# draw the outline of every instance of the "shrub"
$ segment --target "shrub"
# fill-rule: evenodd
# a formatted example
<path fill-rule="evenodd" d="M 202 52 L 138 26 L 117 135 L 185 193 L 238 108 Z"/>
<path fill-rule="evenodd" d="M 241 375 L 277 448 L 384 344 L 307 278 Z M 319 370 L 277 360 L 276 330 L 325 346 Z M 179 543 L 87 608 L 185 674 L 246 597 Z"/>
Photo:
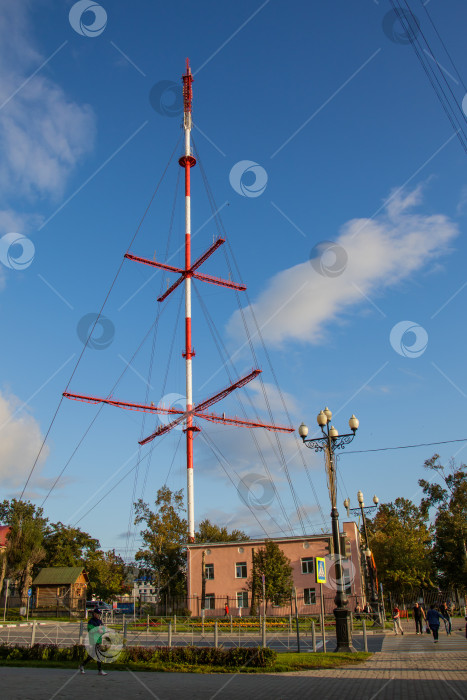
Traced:
<path fill-rule="evenodd" d="M 234 648 L 228 649 L 208 647 L 159 647 L 155 649 L 154 660 L 165 662 L 180 663 L 190 665 L 205 665 L 238 667 L 239 666 L 261 667 L 265 668 L 273 665 L 277 657 L 277 653 L 273 650 L 266 648 L 255 647 L 251 648 Z"/>
<path fill-rule="evenodd" d="M 60 648 L 55 644 L 42 644 L 36 643 L 31 647 L 16 645 L 0 644 L 0 659 L 35 660 L 44 661 L 42 660 L 63 661 L 83 661 L 86 655 L 86 650 L 84 646 L 76 644 L 70 647 Z"/>
<path fill-rule="evenodd" d="M 274 665 L 277 657 L 277 652 L 266 647 L 249 648 L 245 647 L 241 647 L 237 648 L 232 648 L 228 650 L 228 659 L 226 665 L 233 666 L 243 666 L 267 668 Z"/>
<path fill-rule="evenodd" d="M 21 650 L 17 647 L 15 647 L 11 649 L 11 650 L 8 654 L 6 658 L 8 659 L 6 660 L 17 660 L 22 659 L 22 655 Z"/>
<path fill-rule="evenodd" d="M 121 660 L 124 662 L 148 662 L 152 660 L 154 656 L 155 652 L 154 648 L 143 647 L 139 646 L 127 646 L 124 650 L 119 660 Z"/>

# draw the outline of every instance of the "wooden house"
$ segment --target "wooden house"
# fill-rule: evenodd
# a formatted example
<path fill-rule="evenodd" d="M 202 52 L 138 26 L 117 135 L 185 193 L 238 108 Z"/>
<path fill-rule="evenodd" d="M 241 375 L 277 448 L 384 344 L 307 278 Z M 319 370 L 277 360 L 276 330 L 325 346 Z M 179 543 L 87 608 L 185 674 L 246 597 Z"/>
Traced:
<path fill-rule="evenodd" d="M 73 612 L 84 612 L 86 603 L 86 591 L 89 580 L 83 567 L 48 567 L 41 570 L 32 583 L 35 607 L 38 611 L 43 610 L 57 611 L 61 609 Z"/>

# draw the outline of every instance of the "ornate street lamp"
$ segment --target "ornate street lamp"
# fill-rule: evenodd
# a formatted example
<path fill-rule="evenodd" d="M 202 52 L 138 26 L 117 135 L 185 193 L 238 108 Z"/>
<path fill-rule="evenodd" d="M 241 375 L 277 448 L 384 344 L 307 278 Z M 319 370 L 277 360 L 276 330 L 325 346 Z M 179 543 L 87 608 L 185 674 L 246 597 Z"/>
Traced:
<path fill-rule="evenodd" d="M 361 515 L 362 518 L 365 544 L 365 552 L 366 566 L 369 578 L 370 600 L 371 609 L 378 615 L 378 621 L 381 621 L 380 614 L 380 610 L 376 580 L 376 571 L 373 565 L 372 554 L 369 545 L 369 541 L 366 522 L 365 512 L 369 513 L 377 510 L 379 502 L 379 498 L 375 495 L 373 497 L 374 506 L 365 506 L 363 493 L 359 490 L 357 494 L 357 498 L 359 505 L 357 508 L 350 508 L 350 501 L 347 497 L 344 501 L 344 505 L 347 511 L 348 515 Z"/>
<path fill-rule="evenodd" d="M 308 434 L 308 428 L 303 422 L 299 427 L 298 432 L 307 448 L 313 449 L 317 452 L 324 451 L 326 472 L 331 504 L 332 533 L 334 550 L 336 557 L 335 563 L 337 586 L 336 595 L 334 599 L 336 606 L 334 612 L 336 623 L 336 635 L 337 641 L 336 652 L 352 652 L 356 650 L 352 647 L 350 616 L 350 612 L 347 607 L 348 599 L 345 593 L 345 587 L 342 566 L 338 513 L 336 504 L 337 486 L 336 464 L 334 450 L 342 449 L 353 440 L 359 425 L 358 419 L 353 414 L 349 421 L 349 426 L 352 432 L 339 436 L 338 430 L 330 424 L 332 417 L 332 413 L 327 407 L 318 414 L 317 418 L 323 437 L 306 439 Z"/>

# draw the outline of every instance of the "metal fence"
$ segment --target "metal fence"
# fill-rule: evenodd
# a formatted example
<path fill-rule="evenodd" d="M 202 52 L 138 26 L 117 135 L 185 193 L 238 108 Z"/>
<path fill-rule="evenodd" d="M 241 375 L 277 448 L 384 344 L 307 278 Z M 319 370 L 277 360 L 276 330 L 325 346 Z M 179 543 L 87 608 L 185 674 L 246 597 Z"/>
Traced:
<path fill-rule="evenodd" d="M 290 615 L 284 618 L 264 617 L 235 618 L 231 616 L 222 619 L 181 617 L 177 616 L 136 618 L 124 615 L 119 621 L 112 620 L 112 616 L 108 614 L 108 619 L 104 621 L 106 629 L 115 633 L 115 638 L 124 646 L 164 647 L 179 646 L 218 647 L 269 646 L 281 651 L 297 648 L 297 636 L 300 637 L 301 649 L 313 651 L 325 648 L 326 636 L 332 637 L 334 633 L 334 616 L 327 616 L 323 619 L 306 617 L 296 618 Z M 67 647 L 76 644 L 86 644 L 87 634 L 86 621 L 77 622 L 37 622 L 0 625 L 0 644 L 31 646 L 35 644 L 55 644 L 61 647 Z"/>
<path fill-rule="evenodd" d="M 199 618 L 203 613 L 203 601 L 201 596 L 181 597 L 162 596 L 158 603 L 142 603 L 136 605 L 136 614 L 144 613 L 152 616 L 191 615 Z M 230 614 L 236 617 L 249 617 L 251 609 L 251 599 L 248 606 L 239 607 L 236 599 L 230 596 L 224 596 L 213 598 L 207 596 L 204 602 L 204 617 L 223 617 L 227 603 Z M 303 616 L 319 615 L 321 611 L 321 603 L 318 588 L 314 595 L 306 596 L 302 593 L 297 596 L 298 615 Z M 290 599 L 279 604 L 269 603 L 265 612 L 262 600 L 257 604 L 255 615 L 266 612 L 267 617 L 283 617 L 296 612 L 294 599 Z M 324 609 L 326 614 L 332 614 L 335 607 L 334 594 L 323 596 Z M 353 611 L 358 603 L 363 604 L 363 597 L 348 593 L 348 608 Z"/>

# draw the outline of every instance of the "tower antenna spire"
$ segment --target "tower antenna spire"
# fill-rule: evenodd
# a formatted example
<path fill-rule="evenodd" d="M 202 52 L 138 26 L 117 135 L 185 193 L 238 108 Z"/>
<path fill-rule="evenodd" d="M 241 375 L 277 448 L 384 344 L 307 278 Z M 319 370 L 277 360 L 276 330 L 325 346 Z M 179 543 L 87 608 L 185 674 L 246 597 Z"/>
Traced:
<path fill-rule="evenodd" d="M 184 354 L 186 366 L 186 410 L 187 414 L 185 431 L 186 435 L 187 483 L 187 503 L 188 535 L 190 543 L 194 541 L 194 493 L 193 470 L 193 433 L 198 430 L 193 424 L 192 359 L 195 354 L 192 347 L 191 308 L 191 203 L 190 184 L 190 169 L 196 165 L 196 159 L 192 156 L 191 143 L 192 113 L 192 84 L 193 80 L 188 57 L 186 63 L 186 73 L 182 76 L 183 84 L 184 114 L 184 135 L 185 153 L 179 160 L 179 165 L 185 169 L 185 268 L 187 272 L 185 276 L 185 350 Z"/>
<path fill-rule="evenodd" d="M 153 267 L 178 274 L 177 280 L 158 298 L 158 302 L 163 302 L 181 283 L 185 284 L 185 349 L 183 353 L 186 369 L 186 407 L 184 411 L 153 404 L 146 405 L 117 400 L 110 396 L 103 398 L 79 394 L 63 393 L 66 398 L 93 404 L 103 403 L 129 410 L 158 414 L 173 415 L 173 420 L 158 427 L 152 434 L 139 442 L 143 445 L 185 422 L 187 478 L 187 513 L 189 542 L 194 542 L 194 491 L 193 468 L 193 440 L 196 432 L 201 430 L 194 423 L 194 417 L 219 424 L 250 428 L 258 428 L 289 433 L 293 432 L 294 428 L 225 416 L 207 412 L 207 409 L 257 377 L 262 371 L 256 368 L 227 387 L 195 405 L 193 401 L 192 380 L 192 360 L 195 354 L 192 344 L 191 291 L 192 278 L 204 282 L 241 291 L 246 289 L 245 285 L 213 276 L 198 270 L 218 248 L 226 242 L 224 238 L 216 238 L 211 246 L 192 263 L 191 256 L 191 212 L 190 171 L 196 164 L 196 158 L 192 155 L 191 142 L 192 116 L 192 87 L 193 79 L 188 57 L 186 63 L 186 73 L 182 76 L 184 109 L 184 153 L 178 161 L 185 172 L 185 263 L 183 269 L 151 259 L 143 258 L 127 252 L 125 258 Z"/>

